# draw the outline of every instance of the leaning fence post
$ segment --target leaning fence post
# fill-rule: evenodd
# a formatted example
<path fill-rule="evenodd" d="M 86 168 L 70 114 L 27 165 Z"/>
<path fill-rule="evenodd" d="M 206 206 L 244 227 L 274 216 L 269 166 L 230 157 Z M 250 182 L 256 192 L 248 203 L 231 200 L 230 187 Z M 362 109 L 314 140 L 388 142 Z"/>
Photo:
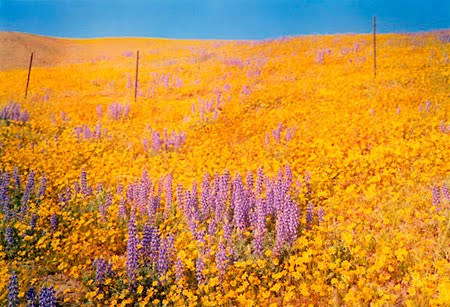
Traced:
<path fill-rule="evenodd" d="M 136 69 L 135 82 L 135 86 L 134 101 L 136 102 L 137 97 L 138 81 L 138 77 L 139 61 L 139 50 L 137 51 L 136 62 Z"/>
<path fill-rule="evenodd" d="M 29 65 L 27 81 L 26 85 L 25 96 L 25 101 L 27 98 L 27 96 L 29 84 L 31 71 L 33 58 L 33 52 L 32 52 L 30 57 L 30 61 Z"/>

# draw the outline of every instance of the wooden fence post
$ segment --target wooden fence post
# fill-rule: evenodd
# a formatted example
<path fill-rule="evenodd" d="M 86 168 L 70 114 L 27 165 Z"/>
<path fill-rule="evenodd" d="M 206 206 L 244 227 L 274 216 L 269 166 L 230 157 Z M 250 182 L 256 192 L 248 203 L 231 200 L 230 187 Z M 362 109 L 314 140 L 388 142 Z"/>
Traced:
<path fill-rule="evenodd" d="M 32 52 L 30 57 L 30 61 L 29 65 L 27 81 L 26 85 L 25 96 L 25 101 L 27 98 L 27 96 L 29 84 L 31 71 L 33 58 L 33 52 Z"/>
<path fill-rule="evenodd" d="M 134 100 L 136 103 L 137 97 L 138 81 L 138 77 L 139 61 L 139 50 L 137 50 L 136 64 L 136 68 L 135 83 L 135 87 Z"/>

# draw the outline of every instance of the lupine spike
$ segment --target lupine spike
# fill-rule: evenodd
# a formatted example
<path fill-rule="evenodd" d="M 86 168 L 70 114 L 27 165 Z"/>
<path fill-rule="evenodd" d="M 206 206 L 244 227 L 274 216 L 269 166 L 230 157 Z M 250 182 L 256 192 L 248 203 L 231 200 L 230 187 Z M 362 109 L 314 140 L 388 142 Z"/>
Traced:
<path fill-rule="evenodd" d="M 19 305 L 19 300 L 18 293 L 19 295 L 18 282 L 18 276 L 14 273 L 13 272 L 10 276 L 10 280 L 8 286 L 8 307 L 15 307 Z"/>
<path fill-rule="evenodd" d="M 55 292 L 53 288 L 54 287 L 43 287 L 40 292 L 39 295 L 39 307 L 56 307 L 56 303 Z"/>
<path fill-rule="evenodd" d="M 127 258 L 126 262 L 128 279 L 129 283 L 129 288 L 134 289 L 136 282 L 136 272 L 138 264 L 137 244 L 138 237 L 137 239 L 136 226 L 136 222 L 135 209 L 133 208 L 131 213 L 129 222 L 128 227 L 128 231 L 127 254 Z"/>

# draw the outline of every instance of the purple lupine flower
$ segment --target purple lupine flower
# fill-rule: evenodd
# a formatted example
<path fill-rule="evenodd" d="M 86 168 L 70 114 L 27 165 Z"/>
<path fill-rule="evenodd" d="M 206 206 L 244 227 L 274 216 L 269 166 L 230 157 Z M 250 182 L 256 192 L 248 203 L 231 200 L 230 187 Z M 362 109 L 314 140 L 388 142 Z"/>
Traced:
<path fill-rule="evenodd" d="M 104 222 L 106 221 L 106 204 L 103 202 L 102 201 L 99 205 L 99 209 L 100 219 L 103 223 Z"/>
<path fill-rule="evenodd" d="M 201 255 L 197 258 L 196 265 L 196 273 L 197 283 L 198 285 L 205 284 L 206 282 L 206 278 L 203 272 L 204 268 L 205 270 L 205 265 L 202 257 Z"/>
<path fill-rule="evenodd" d="M 66 187 L 65 195 L 65 199 L 66 203 L 72 199 L 72 193 L 70 187 Z"/>
<path fill-rule="evenodd" d="M 96 271 L 95 272 L 95 282 L 100 291 L 101 291 L 104 286 L 104 283 L 106 278 L 112 276 L 112 270 L 111 272 L 112 264 L 108 263 L 105 259 L 101 258 L 96 258 L 93 263 L 95 267 Z"/>
<path fill-rule="evenodd" d="M 282 124 L 283 123 L 279 123 L 277 127 L 272 133 L 274 138 L 276 142 L 276 143 L 280 143 L 281 138 Z"/>
<path fill-rule="evenodd" d="M 86 125 L 83 125 L 82 130 L 84 139 L 90 140 L 89 139 L 93 138 L 93 133 L 91 129 Z"/>
<path fill-rule="evenodd" d="M 253 190 L 254 186 L 254 181 L 252 172 L 248 172 L 247 174 L 246 181 L 246 187 L 248 191 Z"/>
<path fill-rule="evenodd" d="M 52 230 L 56 230 L 58 226 L 57 214 L 55 213 L 53 213 L 50 217 L 50 226 Z"/>
<path fill-rule="evenodd" d="M 286 232 L 286 226 L 284 218 L 284 216 L 281 212 L 277 215 L 276 224 L 276 240 L 274 250 L 274 255 L 278 255 L 280 251 L 286 240 L 287 235 Z"/>
<path fill-rule="evenodd" d="M 275 208 L 275 188 L 271 180 L 267 177 L 266 178 L 265 182 L 266 190 L 266 213 L 274 215 L 276 211 Z"/>
<path fill-rule="evenodd" d="M 157 264 L 157 268 L 159 277 L 160 277 L 164 276 L 167 272 L 169 267 L 168 246 L 167 238 L 163 238 L 161 241 L 162 241 L 160 245 L 158 256 Z"/>
<path fill-rule="evenodd" d="M 166 218 L 169 217 L 172 210 L 172 200 L 173 196 L 172 185 L 172 175 L 173 174 L 169 173 L 166 178 L 165 190 L 166 194 L 165 210 L 165 214 L 164 212 Z"/>
<path fill-rule="evenodd" d="M 85 170 L 83 169 L 81 172 L 80 176 L 81 188 L 81 193 L 85 196 L 87 196 L 88 191 L 87 180 L 87 174 Z"/>
<path fill-rule="evenodd" d="M 234 248 L 232 237 L 232 225 L 230 221 L 226 218 L 223 227 L 224 234 L 224 238 L 229 248 L 230 252 L 233 251 L 233 246 Z"/>
<path fill-rule="evenodd" d="M 119 205 L 118 211 L 118 215 L 119 219 L 125 219 L 127 214 L 126 203 L 124 198 L 121 198 Z"/>
<path fill-rule="evenodd" d="M 224 276 L 226 272 L 226 270 L 228 266 L 228 258 L 226 252 L 226 245 L 223 240 L 220 240 L 218 247 L 218 249 L 216 255 L 216 265 L 218 269 L 220 278 L 223 279 Z"/>
<path fill-rule="evenodd" d="M 40 290 L 39 295 L 39 307 L 54 307 L 58 306 L 56 304 L 55 292 L 53 288 L 54 287 L 44 287 Z"/>
<path fill-rule="evenodd" d="M 10 276 L 10 280 L 8 286 L 8 307 L 14 307 L 19 305 L 19 300 L 18 296 L 19 292 L 18 285 L 18 276 L 14 273 L 13 272 Z"/>
<path fill-rule="evenodd" d="M 0 177 L 0 206 L 3 211 L 4 217 L 4 221 L 7 222 L 10 218 L 10 209 L 9 205 L 10 201 L 10 197 L 8 194 L 9 187 L 10 181 L 10 174 L 8 171 L 4 176 Z"/>
<path fill-rule="evenodd" d="M 245 226 L 246 212 L 246 206 L 242 180 L 238 173 L 234 181 L 233 189 L 232 204 L 234 211 L 234 215 L 233 219 L 236 226 L 239 230 L 244 230 L 246 225 Z"/>
<path fill-rule="evenodd" d="M 35 182 L 35 175 L 33 169 L 29 174 L 25 189 L 22 197 L 21 204 L 21 218 L 24 218 L 27 213 L 28 209 L 28 204 L 29 198 L 34 188 Z"/>
<path fill-rule="evenodd" d="M 10 100 L 7 105 L 3 107 L 4 108 L 0 110 L 0 119 L 19 121 L 25 122 L 29 120 L 29 114 L 25 109 L 22 113 L 20 105 L 16 102 L 12 102 L 12 100 Z"/>
<path fill-rule="evenodd" d="M 202 189 L 201 194 L 201 202 L 200 200 L 202 215 L 202 220 L 206 220 L 208 217 L 209 212 L 211 208 L 210 200 L 211 202 L 210 189 L 210 182 L 208 173 L 205 173 L 204 178 L 201 185 Z"/>
<path fill-rule="evenodd" d="M 126 191 L 126 195 L 127 201 L 131 203 L 132 202 L 134 201 L 134 195 L 135 195 L 134 191 L 135 185 L 133 184 L 129 184 L 127 187 Z"/>
<path fill-rule="evenodd" d="M 26 293 L 26 307 L 38 307 L 38 303 L 36 293 L 34 288 L 32 287 L 28 289 Z"/>
<path fill-rule="evenodd" d="M 280 212 L 284 208 L 281 206 L 283 206 L 285 198 L 285 190 L 283 186 L 283 174 L 281 170 L 281 168 L 278 172 L 275 184 L 274 191 L 274 199 L 273 206 L 276 212 Z"/>
<path fill-rule="evenodd" d="M 11 226 L 7 226 L 5 230 L 5 241 L 9 247 L 15 246 L 14 245 L 14 241 L 13 228 Z"/>
<path fill-rule="evenodd" d="M 256 186 L 256 190 L 255 192 L 257 197 L 260 197 L 262 193 L 263 185 L 264 172 L 263 172 L 262 168 L 258 168 L 257 173 Z"/>
<path fill-rule="evenodd" d="M 307 204 L 306 211 L 306 217 L 307 229 L 311 229 L 311 225 L 313 221 L 314 213 L 314 206 L 312 202 L 310 202 Z"/>
<path fill-rule="evenodd" d="M 211 219 L 208 225 L 208 235 L 209 235 L 211 239 L 211 241 L 214 236 L 216 232 L 216 224 L 215 219 Z"/>
<path fill-rule="evenodd" d="M 136 217 L 134 207 L 131 212 L 128 227 L 128 231 L 127 254 L 127 258 L 126 262 L 128 279 L 129 283 L 129 289 L 133 289 L 136 283 L 136 272 L 138 264 L 138 252 L 137 247 L 138 241 L 135 222 Z"/>
<path fill-rule="evenodd" d="M 286 184 L 289 188 L 292 185 L 293 181 L 293 176 L 292 171 L 289 164 L 286 164 L 285 169 Z"/>
<path fill-rule="evenodd" d="M 244 85 L 242 88 L 242 95 L 248 95 L 252 92 L 251 91 L 248 86 Z"/>
<path fill-rule="evenodd" d="M 151 251 L 152 246 L 153 234 L 155 230 L 155 228 L 149 224 L 145 224 L 144 227 L 143 231 L 142 248 L 142 253 L 144 257 L 144 259 L 152 259 L 152 249 Z"/>
<path fill-rule="evenodd" d="M 117 194 L 120 194 L 118 195 L 122 194 L 123 190 L 123 186 L 122 182 L 119 182 L 117 186 L 117 191 L 116 189 Z"/>
<path fill-rule="evenodd" d="M 154 227 L 152 233 L 151 240 L 151 244 L 149 253 L 150 259 L 154 261 L 155 263 L 158 259 L 158 257 L 159 251 L 161 247 L 161 242 L 159 230 L 157 227 Z"/>
<path fill-rule="evenodd" d="M 426 112 L 429 113 L 431 108 L 431 102 L 432 101 L 428 100 L 426 102 Z"/>
<path fill-rule="evenodd" d="M 163 144 L 160 134 L 157 132 L 152 130 L 151 136 L 152 138 L 152 150 L 156 152 L 158 152 L 162 146 Z"/>
<path fill-rule="evenodd" d="M 177 259 L 175 262 L 175 279 L 178 284 L 183 280 L 184 276 L 184 269 L 183 262 L 180 260 L 182 259 L 177 258 Z"/>
<path fill-rule="evenodd" d="M 306 171 L 305 178 L 304 178 L 306 190 L 308 191 L 306 191 L 306 195 L 308 198 L 311 194 L 311 175 L 309 171 Z"/>
<path fill-rule="evenodd" d="M 325 214 L 324 210 L 322 206 L 319 206 L 318 210 L 317 211 L 319 225 L 323 223 Z"/>
<path fill-rule="evenodd" d="M 287 241 L 291 244 L 297 239 L 298 235 L 297 231 L 299 226 L 300 212 L 295 202 L 291 199 L 289 199 L 286 205 L 284 215 L 285 213 L 285 218 L 287 222 Z"/>
<path fill-rule="evenodd" d="M 14 167 L 12 178 L 13 176 L 14 189 L 15 191 L 19 191 L 20 189 L 20 178 L 19 171 L 17 166 Z"/>
<path fill-rule="evenodd" d="M 175 238 L 173 234 L 169 234 L 166 238 L 166 242 L 167 254 L 170 261 L 174 261 L 173 260 L 175 257 Z"/>
<path fill-rule="evenodd" d="M 44 173 L 41 178 L 40 187 L 37 197 L 40 198 L 44 197 L 47 185 L 47 178 Z"/>
<path fill-rule="evenodd" d="M 32 232 L 35 228 L 37 223 L 38 217 L 38 216 L 34 211 L 31 216 L 30 223 L 30 228 Z"/>
<path fill-rule="evenodd" d="M 96 139 L 100 139 L 102 136 L 102 127 L 101 122 L 98 122 L 96 126 L 95 127 L 93 134 L 94 138 Z"/>
<path fill-rule="evenodd" d="M 61 114 L 61 118 L 63 121 L 67 121 L 67 117 L 66 112 L 62 111 Z"/>
<path fill-rule="evenodd" d="M 289 142 L 292 138 L 292 132 L 290 128 L 287 128 L 286 131 L 286 142 Z"/>
<path fill-rule="evenodd" d="M 441 187 L 440 191 L 441 193 L 441 198 L 444 203 L 447 202 L 447 206 L 449 204 L 450 200 L 450 195 L 448 187 L 444 184 Z"/>
<path fill-rule="evenodd" d="M 439 186 L 434 185 L 432 188 L 432 205 L 435 206 L 437 211 L 441 210 L 440 209 L 440 191 L 438 187 Z"/>
<path fill-rule="evenodd" d="M 263 248 L 263 244 L 264 236 L 266 231 L 266 227 L 265 222 L 266 216 L 264 200 L 260 198 L 257 198 L 256 205 L 256 226 L 254 240 L 254 250 L 256 255 L 259 256 L 262 254 Z"/>

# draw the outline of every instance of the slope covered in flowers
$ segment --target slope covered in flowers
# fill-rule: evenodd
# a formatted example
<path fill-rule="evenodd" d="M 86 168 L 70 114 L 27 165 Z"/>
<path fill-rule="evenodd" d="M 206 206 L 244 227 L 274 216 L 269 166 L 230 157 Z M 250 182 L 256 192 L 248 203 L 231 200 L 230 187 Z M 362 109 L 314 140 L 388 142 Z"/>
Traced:
<path fill-rule="evenodd" d="M 0 305 L 56 302 L 62 305 L 183 305 L 260 306 L 333 305 L 450 305 L 450 164 L 447 159 L 450 152 L 450 33 L 442 32 L 414 34 L 378 35 L 377 79 L 374 79 L 370 35 L 345 35 L 296 37 L 265 41 L 181 41 L 140 39 L 139 95 L 134 102 L 134 75 L 135 53 L 127 48 L 127 40 L 121 41 L 124 50 L 118 55 L 61 62 L 57 65 L 33 68 L 28 99 L 23 100 L 27 71 L 23 69 L 0 70 Z M 88 48 L 108 48 L 109 40 L 80 41 Z"/>

